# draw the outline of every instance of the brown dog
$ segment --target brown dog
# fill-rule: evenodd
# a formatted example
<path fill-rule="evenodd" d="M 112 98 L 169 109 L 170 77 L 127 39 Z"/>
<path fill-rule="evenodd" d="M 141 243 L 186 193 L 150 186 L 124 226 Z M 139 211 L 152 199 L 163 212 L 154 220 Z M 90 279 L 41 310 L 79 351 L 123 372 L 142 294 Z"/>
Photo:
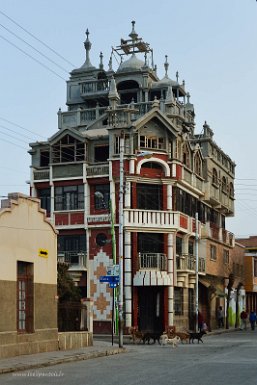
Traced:
<path fill-rule="evenodd" d="M 189 333 L 185 332 L 176 332 L 175 331 L 174 336 L 176 336 L 180 337 L 181 342 L 184 343 L 182 342 L 187 341 L 189 344 L 189 340 L 190 336 Z"/>
<path fill-rule="evenodd" d="M 144 334 L 142 332 L 138 331 L 139 330 L 135 327 L 131 327 L 129 330 L 130 336 L 131 334 L 132 341 L 134 344 L 138 342 L 139 344 L 144 338 Z"/>

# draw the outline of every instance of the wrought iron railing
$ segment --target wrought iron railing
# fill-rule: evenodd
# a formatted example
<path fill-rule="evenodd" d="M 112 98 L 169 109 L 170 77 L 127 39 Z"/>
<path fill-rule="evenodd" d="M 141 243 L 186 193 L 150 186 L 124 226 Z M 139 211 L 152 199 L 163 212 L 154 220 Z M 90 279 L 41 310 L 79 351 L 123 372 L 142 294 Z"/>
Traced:
<path fill-rule="evenodd" d="M 144 270 L 154 270 L 163 271 L 167 270 L 167 259 L 165 254 L 159 253 L 139 253 L 138 255 L 139 269 Z"/>
<path fill-rule="evenodd" d="M 194 271 L 195 273 L 196 267 L 196 257 L 193 255 L 177 255 L 176 258 L 176 263 L 177 271 Z M 205 263 L 205 259 L 200 257 L 198 259 L 198 271 L 204 273 L 206 269 Z"/>

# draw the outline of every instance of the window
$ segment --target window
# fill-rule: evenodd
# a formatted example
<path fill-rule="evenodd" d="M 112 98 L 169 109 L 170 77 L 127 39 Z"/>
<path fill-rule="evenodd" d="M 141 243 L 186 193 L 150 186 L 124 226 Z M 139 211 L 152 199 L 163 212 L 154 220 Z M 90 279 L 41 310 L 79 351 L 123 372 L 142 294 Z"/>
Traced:
<path fill-rule="evenodd" d="M 140 148 L 160 149 L 164 149 L 164 138 L 158 137 L 153 137 L 141 135 L 140 138 Z"/>
<path fill-rule="evenodd" d="M 138 209 L 149 210 L 162 210 L 163 205 L 162 196 L 162 186 L 160 185 L 141 184 L 137 184 L 137 207 Z"/>
<path fill-rule="evenodd" d="M 257 260 L 255 257 L 253 263 L 254 261 L 254 277 L 257 277 Z"/>
<path fill-rule="evenodd" d="M 190 153 L 189 148 L 187 144 L 185 144 L 183 145 L 182 154 L 182 161 L 185 166 L 189 168 L 190 168 Z"/>
<path fill-rule="evenodd" d="M 178 255 L 182 255 L 182 238 L 180 237 L 176 237 L 176 254 Z"/>
<path fill-rule="evenodd" d="M 49 150 L 41 150 L 40 153 L 40 167 L 48 167 L 49 165 L 50 154 Z"/>
<path fill-rule="evenodd" d="M 71 186 L 55 187 L 55 209 L 56 211 L 67 210 L 74 210 L 83 209 L 84 207 L 84 186 L 82 185 L 78 185 L 76 186 Z"/>
<path fill-rule="evenodd" d="M 95 185 L 94 188 L 94 208 L 97 210 L 109 210 L 110 192 L 110 186 L 108 185 Z"/>
<path fill-rule="evenodd" d="M 174 287 L 174 305 L 175 315 L 183 315 L 183 288 L 179 287 Z"/>
<path fill-rule="evenodd" d="M 17 331 L 22 332 L 30 333 L 34 332 L 34 321 L 33 317 L 34 311 L 34 295 L 33 272 L 33 264 L 25 262 L 19 261 L 17 263 Z"/>
<path fill-rule="evenodd" d="M 226 194 L 227 192 L 227 182 L 225 177 L 223 175 L 222 180 L 222 192 Z"/>
<path fill-rule="evenodd" d="M 70 162 L 81 161 L 85 160 L 85 146 L 83 142 L 81 142 L 69 135 L 66 135 L 57 143 L 53 145 L 52 152 L 53 163 L 61 163 Z"/>
<path fill-rule="evenodd" d="M 194 163 L 194 170 L 195 174 L 200 175 L 198 176 L 202 176 L 202 164 L 201 159 L 198 151 L 195 156 Z"/>
<path fill-rule="evenodd" d="M 217 171 L 214 167 L 213 169 L 212 178 L 212 184 L 216 186 L 218 186 L 218 176 Z"/>
<path fill-rule="evenodd" d="M 217 251 L 216 246 L 212 245 L 210 247 L 210 258 L 211 260 L 216 261 L 217 259 Z"/>
<path fill-rule="evenodd" d="M 229 250 L 223 250 L 223 260 L 224 264 L 229 264 Z"/>
<path fill-rule="evenodd" d="M 95 146 L 94 151 L 94 161 L 97 162 L 106 162 L 108 160 L 109 156 L 109 146 L 107 145 L 103 145 L 99 146 Z"/>
<path fill-rule="evenodd" d="M 45 211 L 49 214 L 51 211 L 51 189 L 49 188 L 44 189 L 38 190 L 38 198 L 40 199 L 41 203 L 41 208 L 47 210 Z"/>
<path fill-rule="evenodd" d="M 234 198 L 234 188 L 233 183 L 230 183 L 229 186 L 229 196 L 230 198 Z"/>
<path fill-rule="evenodd" d="M 163 253 L 164 247 L 164 245 L 163 234 L 154 233 L 148 234 L 150 233 L 138 233 L 138 241 L 137 248 L 139 253 Z"/>

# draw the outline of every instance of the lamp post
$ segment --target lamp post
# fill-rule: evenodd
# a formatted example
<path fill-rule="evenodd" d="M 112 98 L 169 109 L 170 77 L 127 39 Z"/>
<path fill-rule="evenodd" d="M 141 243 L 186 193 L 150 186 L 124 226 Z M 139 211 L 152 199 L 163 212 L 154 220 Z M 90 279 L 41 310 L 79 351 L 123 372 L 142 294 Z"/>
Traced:
<path fill-rule="evenodd" d="M 119 198 L 119 274 L 120 278 L 119 289 L 119 347 L 123 347 L 123 256 L 124 242 L 123 238 L 124 216 L 123 204 L 124 198 L 124 185 L 123 187 L 124 181 L 124 134 L 122 131 L 120 138 L 120 175 Z"/>
<path fill-rule="evenodd" d="M 198 298 L 199 296 L 198 291 L 199 287 L 198 278 L 199 265 L 198 246 L 199 237 L 198 230 L 198 211 L 195 215 L 195 227 L 196 225 L 195 234 L 195 248 L 196 262 L 195 269 L 196 281 L 195 286 L 196 284 L 195 297 L 195 318 L 196 316 L 195 323 L 195 331 L 198 332 L 198 319 L 199 309 Z"/>

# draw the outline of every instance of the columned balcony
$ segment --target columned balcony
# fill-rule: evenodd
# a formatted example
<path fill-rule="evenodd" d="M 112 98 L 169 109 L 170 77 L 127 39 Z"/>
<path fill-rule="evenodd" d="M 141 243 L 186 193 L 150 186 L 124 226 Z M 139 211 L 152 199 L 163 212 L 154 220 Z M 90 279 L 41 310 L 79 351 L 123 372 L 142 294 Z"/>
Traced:
<path fill-rule="evenodd" d="M 159 253 L 139 253 L 138 256 L 138 264 L 139 270 L 147 270 L 166 271 L 167 269 L 167 258 L 165 254 Z"/>
<path fill-rule="evenodd" d="M 195 233 L 195 219 L 179 212 L 165 211 L 150 210 L 130 209 L 124 209 L 124 227 L 131 230 L 135 230 L 150 229 L 155 231 L 168 232 L 171 230 L 179 230 L 183 232 Z M 200 225 L 198 230 L 200 235 Z"/>

